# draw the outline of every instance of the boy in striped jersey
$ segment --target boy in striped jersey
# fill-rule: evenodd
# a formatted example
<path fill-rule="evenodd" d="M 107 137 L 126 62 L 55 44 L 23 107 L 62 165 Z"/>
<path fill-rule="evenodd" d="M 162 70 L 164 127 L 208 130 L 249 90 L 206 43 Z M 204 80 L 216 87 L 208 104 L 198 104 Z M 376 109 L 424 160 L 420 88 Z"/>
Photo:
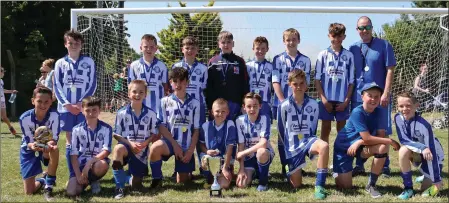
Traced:
<path fill-rule="evenodd" d="M 218 182 L 222 188 L 226 189 L 229 188 L 232 178 L 233 173 L 230 169 L 230 165 L 232 161 L 232 151 L 236 141 L 237 137 L 237 133 L 235 125 L 233 121 L 227 119 L 229 112 L 228 102 L 221 98 L 215 100 L 212 106 L 212 112 L 214 120 L 206 122 L 202 126 L 200 130 L 200 139 L 199 137 L 201 151 L 200 154 L 201 160 L 207 155 L 213 157 L 218 156 L 225 159 L 223 164 L 220 176 L 218 178 Z M 205 170 L 205 174 L 207 178 L 207 183 L 211 185 L 213 181 L 213 177 L 210 171 Z"/>
<path fill-rule="evenodd" d="M 142 80 L 134 80 L 129 84 L 128 91 L 128 95 L 130 102 L 130 104 L 120 109 L 117 113 L 115 125 L 114 137 L 118 142 L 113 151 L 112 165 L 116 186 L 114 199 L 120 199 L 124 197 L 124 191 L 127 175 L 123 168 L 125 165 L 129 164 L 128 168 L 132 178 L 129 184 L 135 189 L 139 189 L 143 188 L 142 181 L 144 176 L 148 176 L 148 158 L 149 144 L 158 139 L 158 128 L 160 123 L 155 112 L 151 109 L 143 104 L 143 100 L 146 98 L 147 88 L 146 82 Z"/>
<path fill-rule="evenodd" d="M 187 93 L 194 98 L 200 101 L 200 126 L 206 121 L 206 112 L 205 114 L 206 107 L 206 103 L 205 98 L 203 92 L 207 85 L 208 72 L 208 68 L 203 64 L 197 61 L 196 57 L 198 53 L 199 47 L 199 43 L 197 38 L 188 36 L 182 40 L 182 50 L 184 57 L 181 61 L 174 64 L 172 68 L 179 67 L 185 68 L 189 74 L 189 84 L 187 87 Z M 201 162 L 200 155 L 200 147 L 198 142 L 196 149 L 199 163 Z M 201 167 L 199 171 L 202 171 Z"/>
<path fill-rule="evenodd" d="M 250 91 L 254 93 L 259 94 L 262 98 L 260 114 L 267 115 L 270 119 L 272 118 L 271 105 L 272 79 L 272 74 L 273 68 L 272 64 L 265 59 L 265 55 L 269 49 L 268 46 L 268 41 L 264 36 L 259 36 L 254 40 L 253 45 L 253 50 L 255 54 L 255 60 L 246 63 L 247 68 L 249 76 Z"/>
<path fill-rule="evenodd" d="M 188 71 L 183 68 L 173 68 L 170 73 L 170 83 L 174 91 L 171 95 L 164 97 L 161 101 L 161 106 L 158 111 L 158 117 L 169 132 L 166 132 L 165 128 L 160 128 L 163 138 L 152 144 L 150 148 L 150 164 L 153 179 L 150 188 L 161 187 L 162 181 L 162 160 L 167 161 L 171 156 L 175 155 L 175 172 L 177 172 L 177 183 L 185 182 L 191 179 L 191 172 L 195 170 L 195 162 L 193 156 L 194 152 L 199 136 L 200 122 L 199 124 L 200 102 L 185 92 L 189 83 L 188 78 Z"/>
<path fill-rule="evenodd" d="M 399 139 L 402 145 L 399 151 L 399 163 L 404 186 L 404 190 L 398 197 L 403 200 L 407 200 L 413 196 L 413 187 L 411 167 L 411 161 L 416 166 L 420 166 L 420 171 L 424 176 L 424 182 L 421 184 L 422 196 L 436 196 L 442 188 L 442 177 L 441 177 L 444 158 L 444 152 L 441 144 L 438 139 L 434 136 L 431 125 L 422 117 L 416 112 L 419 104 L 415 96 L 410 92 L 404 92 L 398 96 L 397 100 L 399 113 L 396 114 L 394 118 Z"/>
<path fill-rule="evenodd" d="M 131 63 L 128 73 L 128 85 L 132 80 L 140 79 L 146 81 L 147 85 L 147 95 L 144 101 L 144 104 L 155 111 L 159 108 L 161 98 L 168 94 L 167 73 L 167 68 L 165 64 L 154 56 L 158 49 L 156 37 L 150 34 L 146 34 L 142 36 L 140 48 L 143 54 L 143 57 Z"/>
<path fill-rule="evenodd" d="M 52 91 L 45 87 L 38 87 L 33 91 L 33 95 L 31 100 L 35 108 L 24 112 L 20 117 L 19 121 L 23 135 L 20 153 L 20 165 L 24 186 L 24 191 L 28 196 L 36 192 L 45 185 L 44 197 L 47 201 L 51 201 L 53 198 L 52 191 L 55 184 L 59 157 L 59 151 L 57 146 L 57 142 L 59 138 L 60 129 L 59 120 L 59 114 L 54 109 L 50 109 L 52 102 Z M 38 146 L 34 139 L 35 131 L 39 126 L 45 126 L 52 130 L 53 140 L 49 141 L 47 147 L 43 148 Z M 42 173 L 41 161 L 46 166 L 48 166 L 47 175 L 42 178 L 35 179 L 36 175 Z M 38 156 L 36 156 L 36 152 L 38 152 Z"/>
<path fill-rule="evenodd" d="M 269 142 L 271 121 L 268 115 L 262 115 L 259 113 L 261 108 L 262 98 L 257 94 L 251 92 L 246 94 L 243 100 L 243 108 L 247 114 L 239 116 L 236 121 L 236 125 L 238 134 L 238 152 L 235 159 L 238 160 L 240 164 L 239 170 L 236 182 L 237 187 L 244 188 L 251 184 L 254 175 L 259 178 L 259 184 L 257 188 L 258 191 L 264 191 L 268 190 L 268 178 L 269 168 L 274 156 L 274 151 Z"/>
<path fill-rule="evenodd" d="M 292 91 L 289 87 L 288 80 L 288 76 L 289 72 L 295 69 L 300 69 L 304 71 L 306 75 L 307 87 L 310 83 L 310 79 L 311 63 L 309 58 L 298 51 L 297 48 L 300 42 L 300 35 L 298 31 L 293 28 L 289 28 L 283 32 L 283 42 L 286 47 L 286 51 L 274 57 L 273 62 L 273 67 L 272 78 L 273 88 L 276 95 L 273 106 L 272 112 L 277 112 L 278 105 L 288 98 L 292 93 Z M 278 149 L 282 166 L 282 173 L 286 176 L 285 168 L 286 164 L 285 158 L 283 141 L 280 135 L 278 141 Z"/>
<path fill-rule="evenodd" d="M 320 155 L 317 162 L 317 170 L 315 188 L 315 193 L 314 195 L 316 199 L 326 199 L 327 193 L 324 188 L 325 183 L 328 172 L 327 168 L 329 155 L 329 147 L 328 143 L 316 137 L 316 131 L 318 123 L 318 119 L 319 111 L 318 104 L 315 100 L 308 97 L 305 93 L 307 89 L 306 79 L 306 75 L 304 71 L 297 69 L 293 69 L 288 75 L 288 84 L 294 93 L 281 103 L 278 109 L 278 129 L 282 138 L 286 157 L 286 170 L 289 181 L 295 189 L 302 185 L 302 173 L 300 169 L 304 167 L 306 163 L 305 157 L 307 156 L 312 160 L 316 155 Z"/>
<path fill-rule="evenodd" d="M 100 112 L 101 100 L 98 98 L 92 97 L 88 97 L 82 100 L 82 112 L 86 119 L 85 121 L 75 126 L 73 129 L 71 145 L 71 162 L 74 170 L 70 172 L 70 178 L 67 187 L 67 195 L 72 197 L 77 196 L 90 184 L 92 194 L 98 194 L 101 190 L 99 180 L 107 173 L 109 166 L 109 159 L 108 157 L 111 151 L 112 129 L 110 125 L 98 119 Z"/>
<path fill-rule="evenodd" d="M 321 100 L 319 103 L 320 113 L 318 118 L 322 120 L 321 131 L 321 139 L 324 141 L 329 142 L 329 136 L 331 129 L 331 122 L 335 119 L 337 122 L 337 132 L 343 128 L 349 116 L 349 102 L 350 102 L 353 90 L 354 76 L 354 63 L 353 54 L 342 47 L 342 43 L 346 36 L 345 33 L 346 28 L 343 24 L 337 23 L 332 23 L 329 27 L 329 32 L 328 36 L 331 42 L 331 46 L 318 54 L 316 65 L 315 86 Z"/>
<path fill-rule="evenodd" d="M 54 89 L 56 97 L 58 101 L 58 105 L 57 109 L 60 114 L 61 124 L 61 130 L 66 131 L 66 157 L 70 173 L 73 173 L 73 168 L 70 161 L 71 137 L 72 128 L 86 119 L 81 112 L 81 102 L 84 98 L 94 95 L 97 86 L 95 64 L 92 58 L 87 56 L 81 55 L 81 49 L 84 41 L 81 34 L 73 29 L 64 33 L 64 44 L 67 49 L 68 53 L 65 57 L 58 60 L 55 65 L 54 82 Z"/>

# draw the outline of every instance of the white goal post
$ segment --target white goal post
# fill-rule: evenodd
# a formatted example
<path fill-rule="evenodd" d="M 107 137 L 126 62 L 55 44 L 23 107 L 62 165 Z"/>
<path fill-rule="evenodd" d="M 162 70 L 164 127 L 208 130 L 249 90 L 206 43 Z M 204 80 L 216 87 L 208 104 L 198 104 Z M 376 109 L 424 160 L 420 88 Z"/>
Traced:
<path fill-rule="evenodd" d="M 447 110 L 447 105 L 440 104 L 448 101 L 441 100 L 441 94 L 445 92 L 447 98 L 448 80 L 448 68 L 447 46 L 443 45 L 448 41 L 447 33 L 448 17 L 447 8 L 413 8 L 391 7 L 330 7 L 308 6 L 206 6 L 203 7 L 175 7 L 153 8 L 97 8 L 71 9 L 71 28 L 77 30 L 87 37 L 89 45 L 83 48 L 85 52 L 101 63 L 97 66 L 101 72 L 97 91 L 102 98 L 109 99 L 115 97 L 111 87 L 113 83 L 111 77 L 111 66 L 118 70 L 126 65 L 123 61 L 125 55 L 119 47 L 130 46 L 124 37 L 123 22 L 125 22 L 123 15 L 150 15 L 157 16 L 171 14 L 167 22 L 171 22 L 176 14 L 189 14 L 193 16 L 197 14 L 212 13 L 217 13 L 221 15 L 233 15 L 238 18 L 239 14 L 246 13 L 257 15 L 257 19 L 252 21 L 258 22 L 285 14 L 291 14 L 293 19 L 302 14 L 312 17 L 308 19 L 321 18 L 327 15 L 328 19 L 323 19 L 323 25 L 309 25 L 307 20 L 299 25 L 291 25 L 300 30 L 308 29 L 319 34 L 327 31 L 328 24 L 348 14 L 373 15 L 404 14 L 412 17 L 401 19 L 422 25 L 416 33 L 409 33 L 410 28 L 393 27 L 400 30 L 390 34 L 379 26 L 375 28 L 381 29 L 378 37 L 385 38 L 391 42 L 394 49 L 400 51 L 405 57 L 397 55 L 397 67 L 407 67 L 395 70 L 395 79 L 392 89 L 394 95 L 412 86 L 415 79 L 420 73 L 418 58 L 424 58 L 430 67 L 427 82 L 428 88 L 432 89 L 432 94 L 426 96 L 426 102 L 431 104 L 428 111 L 440 117 L 442 110 Z M 252 31 L 256 30 L 258 34 L 267 35 L 275 33 L 277 37 L 285 28 L 274 25 L 269 25 L 273 27 L 241 27 L 226 29 L 234 33 L 234 39 L 240 35 L 249 35 L 253 37 Z M 200 57 L 203 61 L 212 54 L 215 47 L 211 47 L 211 41 L 216 45 L 216 26 L 215 31 L 205 30 L 196 31 L 194 36 L 206 40 L 205 44 L 201 49 Z M 161 34 L 160 30 L 166 27 L 160 27 L 162 23 L 154 22 L 133 22 L 142 27 L 152 27 L 156 30 L 146 33 Z M 106 33 L 103 29 L 106 21 L 112 24 L 116 23 L 122 26 L 115 27 Z M 424 39 L 426 43 L 432 45 L 424 50 L 415 50 L 423 40 L 414 39 Z M 182 53 L 170 53 L 172 59 L 180 59 Z M 313 85 L 309 89 L 310 96 L 317 97 Z M 251 49 L 249 39 L 244 39 L 243 44 Z M 314 50 L 309 50 L 309 57 L 319 53 Z M 279 47 L 275 47 L 276 52 L 282 52 Z M 118 56 L 112 60 L 104 57 Z M 179 41 L 170 46 L 179 46 Z M 403 40 L 409 40 L 410 43 L 402 43 Z M 126 93 L 122 93 L 122 98 L 126 98 Z M 224 27 L 220 22 L 219 29 Z M 166 66 L 171 67 L 171 61 Z M 198 29 L 207 29 L 203 26 Z M 164 47 L 164 42 L 159 42 Z M 400 26 L 406 26 L 406 22 Z M 388 34 L 395 38 L 389 38 Z M 315 61 L 311 60 L 314 66 Z M 236 26 L 241 26 L 238 22 Z M 307 41 L 307 35 L 304 40 Z"/>

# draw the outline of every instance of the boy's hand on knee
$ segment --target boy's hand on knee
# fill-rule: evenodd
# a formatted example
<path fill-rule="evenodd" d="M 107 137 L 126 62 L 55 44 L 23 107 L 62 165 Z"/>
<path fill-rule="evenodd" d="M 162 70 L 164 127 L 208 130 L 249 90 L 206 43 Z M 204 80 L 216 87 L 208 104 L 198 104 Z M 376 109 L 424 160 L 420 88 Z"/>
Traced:
<path fill-rule="evenodd" d="M 187 150 L 184 155 L 182 161 L 182 162 L 187 163 L 189 163 L 192 156 L 194 152 L 194 150 Z"/>
<path fill-rule="evenodd" d="M 337 104 L 335 110 L 339 112 L 340 112 L 344 111 L 349 104 L 349 100 L 348 103 L 346 100 L 345 102 Z"/>
<path fill-rule="evenodd" d="M 242 160 L 240 159 L 244 158 L 245 154 L 242 152 L 238 152 L 236 156 L 236 160 Z"/>
<path fill-rule="evenodd" d="M 222 172 L 224 177 L 229 181 L 233 180 L 232 179 L 232 175 L 228 169 L 224 167 L 223 166 Z"/>
<path fill-rule="evenodd" d="M 360 143 L 358 142 L 353 143 L 349 148 L 348 147 L 347 154 L 350 156 L 355 156 L 357 151 L 360 146 Z"/>
<path fill-rule="evenodd" d="M 433 156 L 429 148 L 425 148 L 423 151 L 423 153 L 422 153 L 425 160 L 430 161 L 433 159 Z"/>
<path fill-rule="evenodd" d="M 140 152 L 141 150 L 137 144 L 138 143 L 132 142 L 130 140 L 131 149 L 134 154 L 136 154 Z"/>
<path fill-rule="evenodd" d="M 245 172 L 243 171 L 245 170 L 239 170 L 239 172 L 237 178 L 236 183 L 239 187 L 243 186 L 247 179 L 247 176 Z"/>

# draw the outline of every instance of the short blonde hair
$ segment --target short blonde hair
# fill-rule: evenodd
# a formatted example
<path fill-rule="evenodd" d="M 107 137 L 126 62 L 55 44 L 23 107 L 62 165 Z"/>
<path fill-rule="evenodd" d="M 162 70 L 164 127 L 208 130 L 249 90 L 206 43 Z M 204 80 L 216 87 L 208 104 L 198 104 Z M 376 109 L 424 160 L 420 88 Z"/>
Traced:
<path fill-rule="evenodd" d="M 299 41 L 300 39 L 300 35 L 299 31 L 293 28 L 290 28 L 286 30 L 283 33 L 283 41 L 285 41 L 286 37 L 293 34 L 297 36 Z"/>
<path fill-rule="evenodd" d="M 301 79 L 306 80 L 306 75 L 304 71 L 300 69 L 293 69 L 293 70 L 289 72 L 288 77 L 288 82 L 292 82 L 295 79 Z"/>
<path fill-rule="evenodd" d="M 130 91 L 131 87 L 134 85 L 142 85 L 146 90 L 147 85 L 146 81 L 139 79 L 135 80 L 132 80 L 128 86 L 128 91 Z"/>
<path fill-rule="evenodd" d="M 220 98 L 216 99 L 213 103 L 212 106 L 217 105 L 222 105 L 227 106 L 225 107 L 229 109 L 228 103 L 227 100 L 226 100 L 222 98 Z"/>

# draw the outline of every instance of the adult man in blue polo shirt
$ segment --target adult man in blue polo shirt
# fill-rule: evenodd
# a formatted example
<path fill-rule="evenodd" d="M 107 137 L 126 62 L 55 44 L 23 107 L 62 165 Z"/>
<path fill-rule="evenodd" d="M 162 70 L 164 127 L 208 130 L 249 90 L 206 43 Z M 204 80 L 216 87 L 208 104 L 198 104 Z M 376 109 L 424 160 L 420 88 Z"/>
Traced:
<path fill-rule="evenodd" d="M 373 82 L 377 83 L 384 90 L 380 100 L 381 116 L 382 125 L 386 126 L 386 132 L 378 136 L 388 136 L 392 134 L 391 125 L 391 87 L 393 83 L 393 74 L 396 61 L 393 49 L 391 45 L 388 41 L 372 36 L 373 28 L 372 23 L 370 18 L 366 16 L 361 16 L 357 22 L 357 30 L 360 36 L 361 40 L 355 43 L 348 48 L 353 53 L 354 57 L 356 84 L 355 92 L 352 95 L 351 109 L 353 109 L 361 104 L 361 90 L 365 84 Z M 356 159 L 356 166 L 353 171 L 354 176 L 364 172 L 363 161 L 360 159 Z M 388 156 L 383 169 L 383 174 L 388 177 L 390 173 Z"/>

